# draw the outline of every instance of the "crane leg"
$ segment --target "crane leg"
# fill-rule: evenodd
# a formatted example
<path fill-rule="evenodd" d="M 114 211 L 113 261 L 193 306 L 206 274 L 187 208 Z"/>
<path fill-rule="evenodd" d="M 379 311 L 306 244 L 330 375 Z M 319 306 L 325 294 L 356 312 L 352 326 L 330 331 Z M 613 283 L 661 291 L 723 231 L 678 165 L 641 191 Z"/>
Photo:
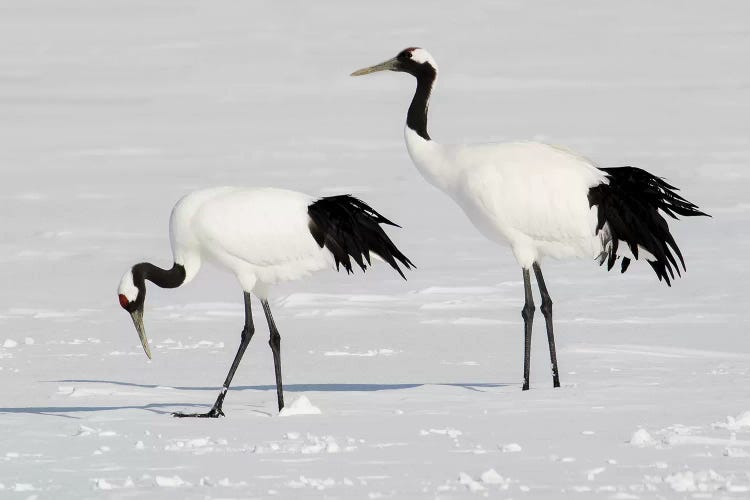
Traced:
<path fill-rule="evenodd" d="M 525 296 L 525 303 L 521 313 L 524 320 L 524 330 L 525 334 L 524 351 L 524 377 L 522 390 L 529 390 L 530 368 L 530 358 L 531 342 L 533 318 L 535 310 L 532 293 L 530 278 L 530 274 L 528 269 L 523 269 L 524 288 Z"/>
<path fill-rule="evenodd" d="M 223 402 L 232 380 L 247 347 L 255 331 L 252 318 L 251 303 L 251 296 L 248 292 L 244 292 L 245 318 L 245 325 L 242 332 L 240 345 L 221 390 L 216 401 L 210 411 L 206 413 L 183 413 L 179 412 L 173 413 L 174 417 L 217 418 L 224 415 L 222 408 Z"/>
<path fill-rule="evenodd" d="M 560 387 L 559 374 L 557 362 L 556 351 L 553 329 L 552 308 L 553 303 L 547 290 L 540 266 L 535 262 L 533 266 L 538 286 L 540 290 L 542 301 L 540 309 L 543 314 L 545 319 L 550 355 L 553 380 L 553 385 L 555 388 Z"/>
<path fill-rule="evenodd" d="M 276 381 L 277 397 L 279 412 L 283 409 L 284 405 L 282 377 L 280 351 L 281 337 L 279 333 L 274 320 L 267 300 L 261 300 L 270 332 L 269 345 L 273 354 Z"/>

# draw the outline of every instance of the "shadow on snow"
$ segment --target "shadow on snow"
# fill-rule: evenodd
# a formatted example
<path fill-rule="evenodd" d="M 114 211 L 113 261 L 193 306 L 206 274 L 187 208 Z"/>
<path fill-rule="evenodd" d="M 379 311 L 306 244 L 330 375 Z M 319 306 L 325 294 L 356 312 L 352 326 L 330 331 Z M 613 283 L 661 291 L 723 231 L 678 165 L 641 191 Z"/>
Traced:
<path fill-rule="evenodd" d="M 370 392 L 388 390 L 399 390 L 416 388 L 424 386 L 447 386 L 458 387 L 481 392 L 483 388 L 505 387 L 512 384 L 502 383 L 464 383 L 455 382 L 451 383 L 417 383 L 395 384 L 357 384 L 353 383 L 309 384 L 287 384 L 283 386 L 285 392 Z M 190 391 L 218 391 L 222 388 L 215 386 L 165 386 L 154 384 L 142 384 L 130 382 L 105 380 L 85 379 L 65 379 L 61 380 L 49 381 L 56 383 L 93 383 L 106 384 L 153 389 L 159 388 Z M 245 386 L 239 385 L 230 387 L 230 391 L 256 390 L 261 391 L 275 391 L 276 385 L 259 385 Z"/>
<path fill-rule="evenodd" d="M 419 383 L 397 384 L 342 384 L 290 384 L 284 386 L 284 392 L 367 392 L 411 389 L 426 386 L 440 386 L 459 387 L 469 390 L 483 392 L 487 388 L 505 387 L 512 384 L 502 383 Z M 47 415 L 70 418 L 79 418 L 64 413 L 90 412 L 135 409 L 139 409 L 161 414 L 172 412 L 160 410 L 160 408 L 187 407 L 206 407 L 206 404 L 172 402 L 174 403 L 152 403 L 140 405 L 100 406 L 51 406 L 29 407 L 0 407 L 0 413 L 15 413 Z M 210 386 L 162 386 L 154 384 L 141 384 L 132 382 L 86 379 L 66 379 L 49 382 L 62 383 L 81 383 L 104 384 L 152 389 L 162 388 L 171 390 L 194 391 L 218 391 L 220 387 Z M 260 391 L 275 391 L 276 385 L 232 386 L 229 391 L 255 390 Z"/>

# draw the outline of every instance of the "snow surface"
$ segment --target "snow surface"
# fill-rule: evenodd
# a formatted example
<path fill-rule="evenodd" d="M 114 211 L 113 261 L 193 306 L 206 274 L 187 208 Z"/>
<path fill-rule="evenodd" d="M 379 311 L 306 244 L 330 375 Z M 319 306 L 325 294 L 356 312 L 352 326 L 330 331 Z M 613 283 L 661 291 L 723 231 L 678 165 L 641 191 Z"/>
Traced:
<path fill-rule="evenodd" d="M 0 498 L 546 498 L 747 498 L 750 494 L 750 351 L 747 256 L 750 252 L 750 69 L 750 6 L 742 1 L 526 2 L 258 2 L 5 0 L 0 7 L 0 202 L 2 210 L 0 313 Z M 521 273 L 508 250 L 485 241 L 451 202 L 423 181 L 407 157 L 401 130 L 414 83 L 392 72 L 354 80 L 348 73 L 415 45 L 428 48 L 442 68 L 431 109 L 431 134 L 444 142 L 537 139 L 565 145 L 606 165 L 636 165 L 666 177 L 715 218 L 679 222 L 673 229 L 686 257 L 689 272 L 670 289 L 657 282 L 647 266 L 634 264 L 626 275 L 607 273 L 586 261 L 543 263 L 555 310 L 562 388 L 552 390 L 542 316 L 535 319 L 531 390 L 522 393 Z M 226 419 L 173 420 L 172 411 L 207 411 L 236 351 L 242 324 L 242 294 L 234 279 L 207 266 L 192 284 L 177 290 L 149 289 L 145 318 L 155 357 L 149 363 L 115 294 L 118 280 L 131 264 L 147 259 L 164 267 L 170 264 L 167 221 L 172 204 L 191 189 L 225 184 L 272 185 L 318 194 L 352 192 L 404 227 L 388 232 L 418 266 L 406 283 L 382 264 L 364 276 L 327 273 L 277 289 L 271 303 L 281 334 L 286 399 L 290 404 L 303 396 L 323 414 L 278 418 L 272 362 L 260 306 L 255 307 L 258 329 L 225 402 Z M 630 444 L 641 429 L 654 440 L 648 447 Z"/>

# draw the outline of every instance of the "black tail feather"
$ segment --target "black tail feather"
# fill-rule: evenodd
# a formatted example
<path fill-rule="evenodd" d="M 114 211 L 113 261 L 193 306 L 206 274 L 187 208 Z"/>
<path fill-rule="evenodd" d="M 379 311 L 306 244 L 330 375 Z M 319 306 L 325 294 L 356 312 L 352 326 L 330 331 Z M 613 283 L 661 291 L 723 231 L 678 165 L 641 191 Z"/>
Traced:
<path fill-rule="evenodd" d="M 659 212 L 660 211 L 676 220 L 681 216 L 711 216 L 699 210 L 697 206 L 677 194 L 678 189 L 665 181 L 641 169 L 632 167 L 602 168 L 608 178 L 608 183 L 599 184 L 589 190 L 588 197 L 590 206 L 597 206 L 597 219 L 596 235 L 607 226 L 608 232 L 604 246 L 604 253 L 599 260 L 602 265 L 606 259 L 608 271 L 614 266 L 619 242 L 627 244 L 633 255 L 637 260 L 639 247 L 649 252 L 655 260 L 647 260 L 660 280 L 664 280 L 669 287 L 676 274 L 681 277 L 680 263 L 682 270 L 686 270 L 684 258 L 671 233 L 667 221 Z M 623 258 L 621 272 L 625 273 L 630 263 L 630 259 Z"/>
<path fill-rule="evenodd" d="M 341 195 L 321 198 L 308 207 L 308 214 L 310 218 L 309 229 L 320 248 L 326 247 L 333 255 L 337 270 L 341 264 L 348 273 L 353 272 L 352 259 L 364 271 L 370 263 L 370 252 L 376 254 L 391 266 L 406 280 L 405 276 L 398 264 L 399 262 L 408 269 L 415 267 L 413 263 L 397 248 L 380 226 L 382 224 L 400 227 L 377 212 L 364 202 L 350 195 Z"/>

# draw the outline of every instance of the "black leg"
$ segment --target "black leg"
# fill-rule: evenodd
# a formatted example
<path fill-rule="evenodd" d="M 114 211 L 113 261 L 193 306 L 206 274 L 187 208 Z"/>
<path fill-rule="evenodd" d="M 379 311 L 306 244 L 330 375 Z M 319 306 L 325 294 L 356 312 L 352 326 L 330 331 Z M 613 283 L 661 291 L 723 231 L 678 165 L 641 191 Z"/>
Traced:
<path fill-rule="evenodd" d="M 535 262 L 533 266 L 542 299 L 541 307 L 540 307 L 545 319 L 551 361 L 553 380 L 553 385 L 555 388 L 560 387 L 559 374 L 557 362 L 554 335 L 553 330 L 552 307 L 553 303 L 546 287 L 540 266 Z"/>
<path fill-rule="evenodd" d="M 280 352 L 280 346 L 281 338 L 271 313 L 270 307 L 267 300 L 261 300 L 266 317 L 270 332 L 269 345 L 271 348 L 273 354 L 276 382 L 278 406 L 280 412 L 284 406 L 283 391 Z"/>
<path fill-rule="evenodd" d="M 247 347 L 255 331 L 252 318 L 251 303 L 251 295 L 245 291 L 244 295 L 245 315 L 245 325 L 242 332 L 240 345 L 220 393 L 216 401 L 210 411 L 206 413 L 180 413 L 182 412 L 173 413 L 173 416 L 179 417 L 217 418 L 224 415 L 222 408 L 223 402 L 232 380 Z"/>
<path fill-rule="evenodd" d="M 530 356 L 531 342 L 533 318 L 535 310 L 531 287 L 530 274 L 528 269 L 523 269 L 524 288 L 525 296 L 525 303 L 521 314 L 524 320 L 525 337 L 524 352 L 524 377 L 522 390 L 529 390 L 530 368 Z"/>

